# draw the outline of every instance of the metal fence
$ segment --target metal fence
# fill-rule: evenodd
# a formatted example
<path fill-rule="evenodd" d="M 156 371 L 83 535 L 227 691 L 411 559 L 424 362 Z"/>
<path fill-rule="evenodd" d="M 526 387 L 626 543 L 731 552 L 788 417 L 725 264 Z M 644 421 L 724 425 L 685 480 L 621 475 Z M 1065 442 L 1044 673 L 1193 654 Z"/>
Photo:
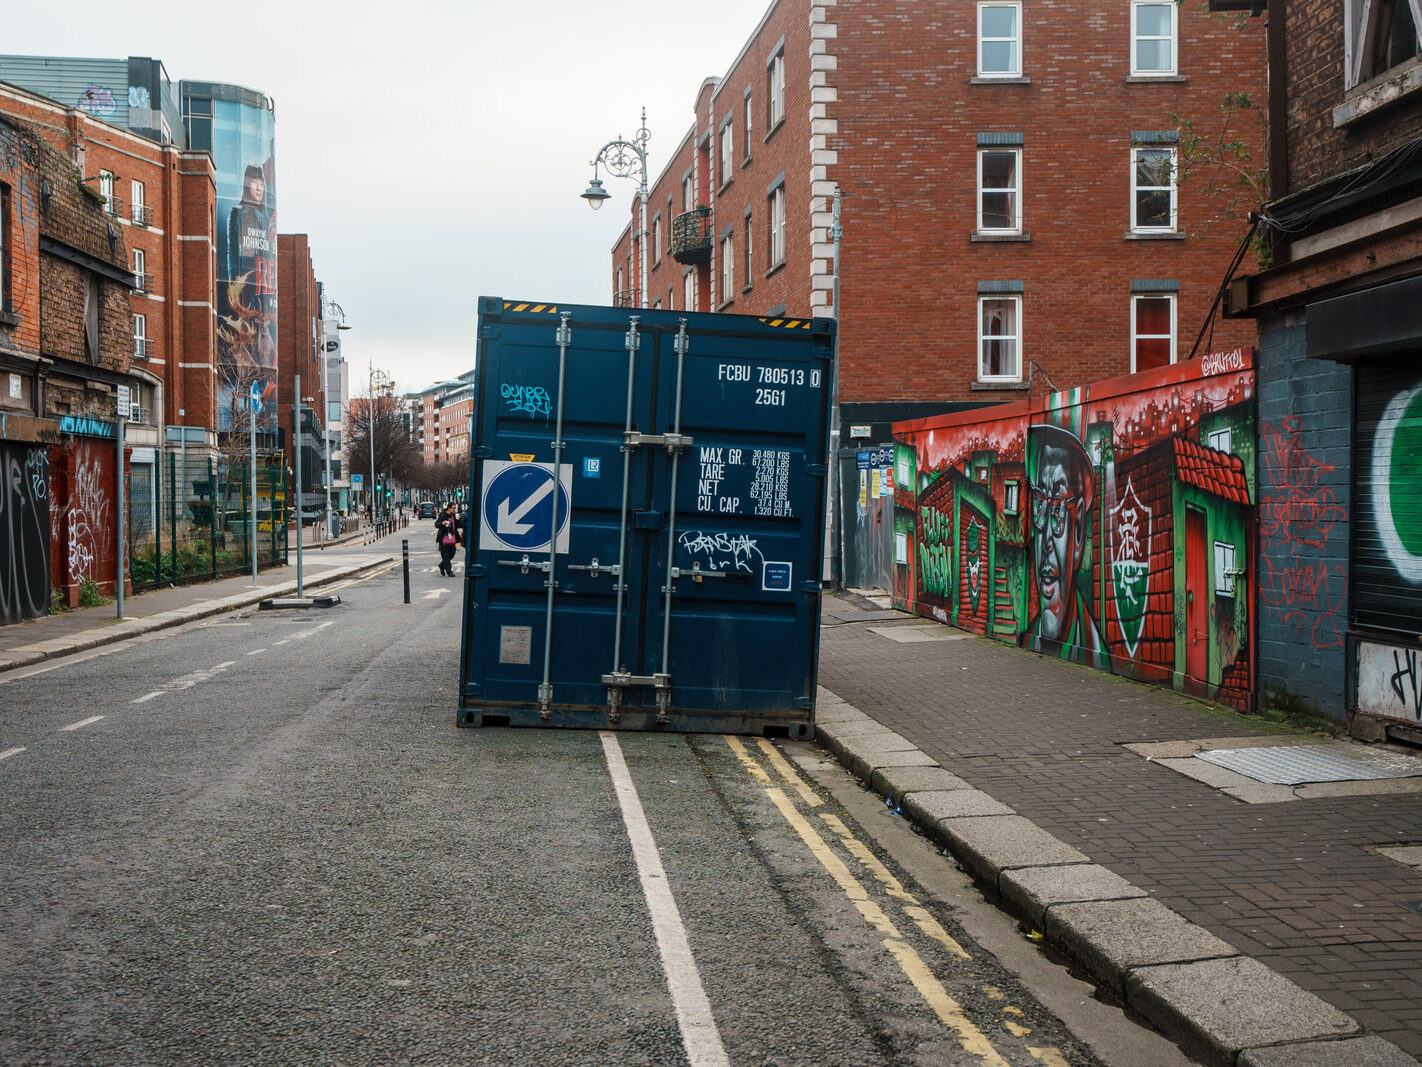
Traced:
<path fill-rule="evenodd" d="M 280 453 L 256 459 L 256 498 L 253 502 L 251 465 L 210 456 L 187 456 L 180 450 L 157 454 L 153 463 L 130 465 L 128 542 L 130 547 L 130 577 L 136 590 L 251 572 L 253 550 L 259 567 L 286 561 L 288 537 L 284 463 Z M 257 521 L 255 545 L 252 536 L 253 511 Z"/>

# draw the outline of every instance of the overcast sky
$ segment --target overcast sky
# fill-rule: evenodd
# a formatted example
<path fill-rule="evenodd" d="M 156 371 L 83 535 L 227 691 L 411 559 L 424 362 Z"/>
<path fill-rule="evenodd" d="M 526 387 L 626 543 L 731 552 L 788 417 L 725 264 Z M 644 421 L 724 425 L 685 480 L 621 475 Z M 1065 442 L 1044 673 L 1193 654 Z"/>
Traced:
<path fill-rule="evenodd" d="M 239 83 L 275 100 L 279 231 L 308 233 L 317 275 L 354 327 L 342 337 L 356 396 L 370 363 L 392 375 L 403 392 L 416 390 L 473 368 L 476 298 L 481 295 L 577 303 L 610 303 L 610 249 L 630 217 L 636 184 L 603 175 L 612 199 L 595 215 L 579 197 L 591 177 L 590 161 L 607 140 L 633 137 L 645 104 L 653 183 L 694 119 L 692 108 L 703 78 L 723 76 L 772 0 L 487 0 L 243 0 L 226 4 L 149 0 L 138 6 L 69 0 L 63 3 L 5 4 L 0 53 L 117 58 L 144 55 L 163 61 L 170 79 Z"/>

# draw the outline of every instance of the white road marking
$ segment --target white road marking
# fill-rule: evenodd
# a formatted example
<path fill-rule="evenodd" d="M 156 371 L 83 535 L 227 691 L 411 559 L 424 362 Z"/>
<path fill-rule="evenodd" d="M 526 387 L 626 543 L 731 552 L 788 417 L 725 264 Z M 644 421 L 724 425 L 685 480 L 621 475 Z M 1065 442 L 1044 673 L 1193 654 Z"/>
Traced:
<path fill-rule="evenodd" d="M 448 595 L 450 591 L 447 589 L 437 589 L 424 594 L 423 599 L 437 599 L 443 596 Z"/>
<path fill-rule="evenodd" d="M 131 704 L 138 704 L 143 703 L 162 695 L 164 691 L 160 691 L 151 692 L 141 697 L 135 699 L 131 701 Z"/>
<path fill-rule="evenodd" d="M 252 656 L 256 655 L 261 654 L 268 650 L 265 648 L 260 648 L 249 651 L 245 654 L 248 656 Z"/>
<path fill-rule="evenodd" d="M 0 761 L 2 761 L 26 751 L 26 747 L 15 747 L 0 752 Z"/>
<path fill-rule="evenodd" d="M 298 632 L 292 635 L 288 640 L 303 640 L 334 624 L 334 619 L 320 624 L 307 630 Z"/>
<path fill-rule="evenodd" d="M 103 715 L 96 715 L 64 727 L 59 728 L 61 732 L 65 732 L 77 730 L 83 727 L 99 721 L 106 717 Z"/>
<path fill-rule="evenodd" d="M 632 846 L 642 888 L 646 898 L 676 1014 L 689 1061 L 695 1067 L 710 1067 L 729 1063 L 706 995 L 647 820 L 615 734 L 603 730 L 600 735 L 609 769 Z"/>

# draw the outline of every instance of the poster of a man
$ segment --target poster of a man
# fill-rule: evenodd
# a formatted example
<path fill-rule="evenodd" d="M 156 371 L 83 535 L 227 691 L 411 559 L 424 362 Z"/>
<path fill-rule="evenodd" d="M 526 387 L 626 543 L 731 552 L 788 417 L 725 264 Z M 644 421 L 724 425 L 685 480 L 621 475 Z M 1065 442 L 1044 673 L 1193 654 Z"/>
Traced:
<path fill-rule="evenodd" d="M 1103 642 L 1090 610 L 1089 598 L 1077 587 L 1090 536 L 1090 525 L 1096 481 L 1089 454 L 1075 434 L 1053 425 L 1033 425 L 1028 433 L 1027 472 L 1031 497 L 1031 569 L 1037 592 L 1037 613 L 1028 627 L 1034 649 L 1101 669 L 1110 669 Z"/>

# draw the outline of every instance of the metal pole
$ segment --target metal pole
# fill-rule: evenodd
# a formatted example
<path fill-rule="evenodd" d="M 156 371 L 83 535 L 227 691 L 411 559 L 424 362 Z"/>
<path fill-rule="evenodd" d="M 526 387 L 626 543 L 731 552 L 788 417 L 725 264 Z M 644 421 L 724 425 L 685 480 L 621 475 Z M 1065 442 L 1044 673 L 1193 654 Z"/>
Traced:
<path fill-rule="evenodd" d="M 408 539 L 402 539 L 403 574 L 404 592 L 404 603 L 411 604 L 410 585 L 409 552 Z"/>
<path fill-rule="evenodd" d="M 325 534 L 328 539 L 335 537 L 333 529 L 332 486 L 329 421 L 330 403 L 328 389 L 328 365 L 329 359 L 325 349 L 324 326 L 321 319 L 313 319 L 313 331 L 316 335 L 320 355 L 322 419 L 324 446 L 324 477 L 326 504 L 325 511 Z M 321 324 L 318 332 L 317 324 Z"/>
<path fill-rule="evenodd" d="M 252 583 L 254 587 L 258 585 L 257 539 L 258 531 L 256 513 L 257 491 L 256 464 L 256 423 L 258 399 L 254 381 L 249 388 L 250 482 L 250 511 L 249 520 L 250 528 L 249 549 L 251 557 Z M 274 532 L 276 519 L 273 499 L 270 513 Z"/>
<path fill-rule="evenodd" d="M 367 491 L 370 504 L 370 522 L 374 524 L 376 515 L 375 478 L 374 419 L 374 380 L 373 361 L 370 365 L 368 400 L 368 439 L 370 455 L 370 476 Z"/>
<path fill-rule="evenodd" d="M 124 482 L 125 428 L 126 418 L 119 414 L 116 418 L 117 428 L 117 452 L 116 489 L 118 524 L 117 529 L 117 567 L 116 590 L 117 619 L 124 619 L 124 603 L 123 599 L 126 510 L 126 498 Z"/>
<path fill-rule="evenodd" d="M 841 191 L 836 187 L 833 199 L 832 239 L 833 243 L 833 307 L 836 326 L 830 374 L 830 409 L 827 525 L 825 551 L 828 557 L 822 576 L 828 579 L 833 588 L 842 587 L 842 576 L 844 533 L 844 517 L 842 509 L 842 488 L 840 474 L 840 442 L 842 430 L 838 394 L 838 359 L 841 327 L 840 291 Z"/>
<path fill-rule="evenodd" d="M 553 689 L 551 682 L 551 648 L 553 632 L 555 580 L 559 521 L 560 463 L 564 445 L 563 434 L 564 394 L 567 356 L 571 343 L 570 312 L 562 312 L 556 336 L 559 353 L 558 391 L 555 425 L 555 438 L 552 443 L 553 457 L 552 471 L 553 481 L 552 512 L 546 582 L 547 592 L 543 657 L 543 679 L 539 689 L 540 719 L 547 722 L 550 718 Z"/>
<path fill-rule="evenodd" d="M 293 423 L 293 453 L 295 472 L 295 508 L 297 520 L 296 536 L 297 548 L 297 598 L 304 597 L 303 585 L 302 502 L 302 469 L 300 418 L 301 396 L 301 379 L 298 373 L 294 378 Z"/>

